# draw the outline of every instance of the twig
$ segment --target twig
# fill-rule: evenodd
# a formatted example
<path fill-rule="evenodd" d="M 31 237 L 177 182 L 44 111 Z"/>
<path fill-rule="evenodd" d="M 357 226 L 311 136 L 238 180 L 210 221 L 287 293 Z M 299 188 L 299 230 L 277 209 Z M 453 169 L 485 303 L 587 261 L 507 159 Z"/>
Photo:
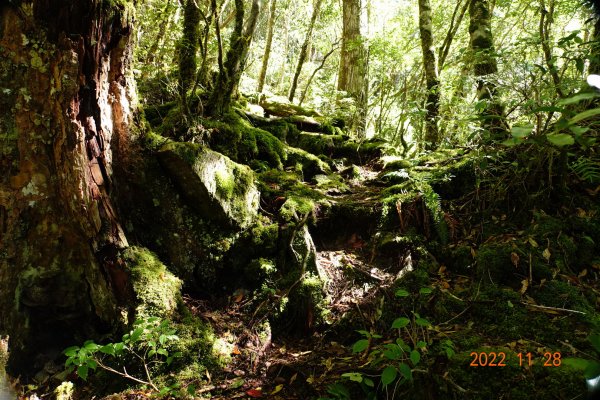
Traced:
<path fill-rule="evenodd" d="M 564 312 L 583 315 L 586 315 L 586 313 L 581 311 L 574 310 L 562 308 L 555 307 L 545 306 L 531 304 L 524 302 L 520 303 L 526 306 L 543 310 L 547 310 L 560 312 Z"/>

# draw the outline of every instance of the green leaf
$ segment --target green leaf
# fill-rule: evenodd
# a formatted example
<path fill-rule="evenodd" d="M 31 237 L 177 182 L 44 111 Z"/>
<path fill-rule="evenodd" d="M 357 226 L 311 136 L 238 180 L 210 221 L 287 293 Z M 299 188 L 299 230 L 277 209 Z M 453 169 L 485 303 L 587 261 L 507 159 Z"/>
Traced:
<path fill-rule="evenodd" d="M 381 381 L 384 386 L 386 386 L 395 381 L 396 377 L 397 377 L 398 371 L 394 366 L 387 366 L 383 371 L 381 375 Z"/>
<path fill-rule="evenodd" d="M 89 352 L 94 352 L 99 349 L 99 345 L 90 340 L 89 340 L 85 342 L 83 348 L 84 349 Z"/>
<path fill-rule="evenodd" d="M 410 359 L 413 365 L 414 366 L 418 365 L 419 361 L 420 363 L 421 356 L 419 352 L 415 350 L 412 350 L 410 354 Z"/>
<path fill-rule="evenodd" d="M 433 289 L 428 287 L 424 287 L 420 289 L 419 293 L 422 295 L 428 295 L 432 293 L 433 291 Z"/>
<path fill-rule="evenodd" d="M 599 96 L 595 93 L 581 93 L 576 95 L 560 101 L 557 103 L 561 106 L 564 106 L 577 103 L 586 100 L 592 99 L 597 97 Z"/>
<path fill-rule="evenodd" d="M 68 357 L 75 357 L 77 354 L 79 350 L 79 347 L 77 346 L 71 346 L 63 351 L 63 354 Z"/>
<path fill-rule="evenodd" d="M 367 349 L 369 345 L 369 340 L 365 339 L 363 339 L 354 343 L 353 347 L 352 348 L 353 353 L 359 353 Z"/>
<path fill-rule="evenodd" d="M 363 377 L 361 373 L 353 372 L 349 372 L 351 373 L 346 373 L 342 374 L 342 377 L 348 378 L 349 380 L 360 383 L 361 382 L 363 381 Z"/>
<path fill-rule="evenodd" d="M 77 368 L 77 375 L 85 381 L 87 380 L 88 374 L 88 366 L 86 365 L 82 365 Z"/>
<path fill-rule="evenodd" d="M 533 125 L 529 125 L 525 126 L 513 126 L 511 129 L 511 136 L 515 138 L 522 139 L 526 137 L 531 134 L 533 129 Z"/>
<path fill-rule="evenodd" d="M 590 361 L 590 362 L 587 367 L 584 374 L 586 378 L 587 379 L 591 379 L 599 376 L 600 374 L 600 362 L 593 360 L 595 361 Z"/>
<path fill-rule="evenodd" d="M 392 326 L 393 329 L 400 329 L 406 327 L 410 322 L 409 318 L 404 317 L 400 317 L 393 321 Z"/>
<path fill-rule="evenodd" d="M 364 380 L 363 381 L 365 385 L 370 387 L 373 388 L 374 386 L 374 381 L 369 378 L 364 378 Z"/>
<path fill-rule="evenodd" d="M 568 145 L 571 145 L 575 143 L 573 136 L 569 134 L 549 134 L 545 136 L 551 143 L 555 145 L 560 147 Z"/>
<path fill-rule="evenodd" d="M 161 348 L 157 350 L 157 353 L 160 354 L 164 356 L 168 356 L 168 351 L 166 350 L 167 349 Z"/>
<path fill-rule="evenodd" d="M 156 354 L 156 350 L 155 349 L 151 349 L 148 353 L 148 357 L 151 357 L 155 355 Z"/>
<path fill-rule="evenodd" d="M 582 112 L 569 119 L 569 124 L 574 124 L 586 119 L 593 117 L 597 115 L 600 115 L 600 108 L 593 108 L 595 109 L 590 109 Z"/>
<path fill-rule="evenodd" d="M 370 332 L 363 330 L 357 330 L 357 332 L 363 336 L 367 337 L 368 338 L 372 337 L 371 336 Z"/>
<path fill-rule="evenodd" d="M 427 344 L 425 341 L 418 341 L 416 345 L 416 349 L 417 348 L 421 349 L 426 348 Z"/>
<path fill-rule="evenodd" d="M 570 131 L 577 137 L 578 137 L 589 131 L 591 129 L 588 127 L 581 127 L 577 125 L 574 125 L 569 127 Z"/>
<path fill-rule="evenodd" d="M 399 366 L 399 369 L 402 376 L 406 379 L 410 381 L 412 381 L 413 377 L 412 376 L 412 371 L 410 367 L 406 364 L 405 363 L 401 363 Z"/>
<path fill-rule="evenodd" d="M 399 289 L 395 292 L 395 296 L 398 297 L 407 297 L 409 296 L 409 292 L 407 290 L 403 289 Z"/>
<path fill-rule="evenodd" d="M 398 360 L 402 358 L 402 351 L 398 345 L 394 344 L 387 344 L 386 346 L 386 350 L 384 350 L 383 354 L 387 359 L 392 360 Z"/>
<path fill-rule="evenodd" d="M 500 144 L 509 147 L 515 146 L 524 142 L 522 139 L 514 138 L 510 138 L 505 140 Z"/>
<path fill-rule="evenodd" d="M 596 351 L 596 352 L 600 354 L 600 335 L 598 334 L 591 334 L 588 338 L 588 339 Z"/>
<path fill-rule="evenodd" d="M 140 339 L 143 332 L 144 332 L 144 328 L 140 327 L 137 328 L 131 332 L 130 339 L 130 341 L 135 343 L 136 342 Z"/>
<path fill-rule="evenodd" d="M 88 359 L 90 360 L 87 360 L 86 364 L 89 369 L 96 370 L 96 369 L 98 365 L 96 361 L 92 359 Z"/>
<path fill-rule="evenodd" d="M 416 324 L 420 326 L 427 327 L 431 326 L 431 324 L 427 319 L 423 318 L 417 318 L 415 321 Z"/>
<path fill-rule="evenodd" d="M 113 344 L 111 342 L 110 344 L 100 347 L 99 351 L 105 354 L 111 355 L 114 356 L 115 354 L 115 349 Z"/>
<path fill-rule="evenodd" d="M 588 367 L 591 362 L 592 361 L 584 359 L 582 358 L 571 357 L 567 358 L 563 358 L 561 365 L 566 365 L 578 370 L 585 371 Z"/>
<path fill-rule="evenodd" d="M 119 342 L 114 344 L 115 353 L 116 355 L 120 355 L 124 350 L 125 349 L 125 345 L 123 342 Z"/>

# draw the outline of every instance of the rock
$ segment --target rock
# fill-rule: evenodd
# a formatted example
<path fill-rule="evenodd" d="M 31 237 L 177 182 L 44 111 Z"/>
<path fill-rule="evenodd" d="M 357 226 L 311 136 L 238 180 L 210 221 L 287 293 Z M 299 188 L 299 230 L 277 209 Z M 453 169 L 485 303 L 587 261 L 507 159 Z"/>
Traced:
<path fill-rule="evenodd" d="M 161 164 L 175 181 L 182 192 L 204 218 L 217 221 L 224 221 L 239 229 L 245 229 L 253 223 L 257 215 L 260 194 L 254 183 L 254 174 L 248 167 L 234 162 L 227 157 L 197 144 L 176 142 L 171 142 L 162 147 L 158 154 Z"/>

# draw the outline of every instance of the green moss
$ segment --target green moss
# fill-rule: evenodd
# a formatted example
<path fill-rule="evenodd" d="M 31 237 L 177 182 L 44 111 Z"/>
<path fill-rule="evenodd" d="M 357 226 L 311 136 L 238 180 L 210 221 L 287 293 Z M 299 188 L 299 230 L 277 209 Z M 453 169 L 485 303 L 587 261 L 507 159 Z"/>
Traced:
<path fill-rule="evenodd" d="M 214 129 L 210 142 L 211 146 L 216 150 L 228 156 L 234 160 L 248 165 L 257 159 L 267 162 L 272 168 L 282 169 L 287 156 L 284 145 L 279 139 L 267 131 L 251 126 L 247 121 L 242 119 L 236 114 L 227 114 L 219 121 L 206 119 L 201 122 L 208 128 Z"/>
<path fill-rule="evenodd" d="M 322 174 L 328 174 L 331 170 L 328 164 L 313 154 L 301 149 L 293 147 L 287 147 L 286 151 L 288 155 L 287 166 L 299 166 L 299 171 L 302 173 L 301 180 L 308 181 L 312 179 L 315 175 Z"/>
<path fill-rule="evenodd" d="M 135 318 L 145 318 L 153 316 L 157 316 L 163 318 L 173 316 L 181 300 L 181 291 L 182 281 L 169 272 L 165 266 L 154 253 L 146 249 L 138 247 L 130 247 L 123 252 L 123 258 L 126 262 L 136 300 Z"/>

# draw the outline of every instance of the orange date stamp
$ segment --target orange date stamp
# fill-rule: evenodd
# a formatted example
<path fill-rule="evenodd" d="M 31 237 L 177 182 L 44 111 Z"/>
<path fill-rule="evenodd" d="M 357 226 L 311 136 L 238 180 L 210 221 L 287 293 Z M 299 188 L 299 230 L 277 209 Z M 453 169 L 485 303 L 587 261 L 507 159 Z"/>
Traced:
<path fill-rule="evenodd" d="M 470 352 L 471 361 L 469 365 L 471 367 L 507 367 L 509 361 L 506 352 L 495 352 Z M 518 367 L 531 366 L 538 361 L 539 361 L 543 367 L 560 367 L 562 363 L 562 357 L 560 352 L 545 352 L 542 357 L 538 359 L 529 352 L 527 353 L 517 353 Z"/>

